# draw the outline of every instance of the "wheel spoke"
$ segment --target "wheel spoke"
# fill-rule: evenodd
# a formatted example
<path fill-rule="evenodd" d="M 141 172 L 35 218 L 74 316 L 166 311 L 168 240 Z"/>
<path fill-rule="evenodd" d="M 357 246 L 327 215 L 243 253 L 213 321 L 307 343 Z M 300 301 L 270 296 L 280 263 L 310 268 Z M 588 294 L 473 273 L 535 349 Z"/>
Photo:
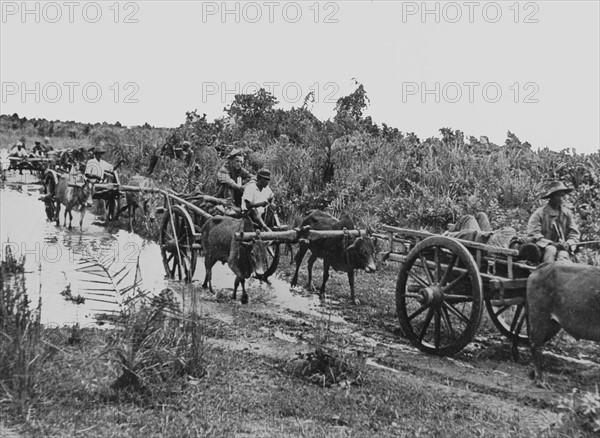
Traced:
<path fill-rule="evenodd" d="M 429 308 L 429 311 L 425 319 L 418 338 L 419 342 L 423 342 L 422 341 L 426 333 L 428 327 L 434 314 L 434 310 L 431 308 Z"/>
<path fill-rule="evenodd" d="M 463 272 L 460 276 L 455 279 L 450 283 L 449 284 L 442 288 L 442 292 L 445 293 L 451 290 L 459 284 L 464 278 L 468 277 L 468 272 Z"/>
<path fill-rule="evenodd" d="M 438 282 L 440 281 L 441 271 L 440 247 L 436 245 L 435 250 L 434 256 L 435 272 L 435 281 Z"/>
<path fill-rule="evenodd" d="M 497 312 L 494 312 L 494 316 L 497 317 L 504 312 L 510 308 L 511 306 L 506 305 L 506 306 L 501 307 Z"/>
<path fill-rule="evenodd" d="M 458 259 L 458 256 L 455 254 L 453 254 L 453 257 L 446 270 L 441 280 L 440 281 L 440 285 L 443 286 L 447 283 Z"/>
<path fill-rule="evenodd" d="M 520 317 L 518 322 L 514 331 L 514 333 L 517 337 L 520 335 L 522 328 L 523 324 L 526 320 L 526 312 L 523 312 L 522 316 Z"/>
<path fill-rule="evenodd" d="M 448 310 L 444 307 L 440 308 L 442 318 L 453 340 L 457 340 L 457 337 L 453 328 L 448 314 Z"/>
<path fill-rule="evenodd" d="M 441 328 L 440 309 L 436 309 L 434 313 L 435 313 L 434 326 L 434 344 L 436 348 L 439 348 L 440 344 L 441 334 Z"/>
<path fill-rule="evenodd" d="M 432 274 L 429 268 L 428 263 L 422 251 L 419 255 L 422 267 L 425 272 L 430 284 L 434 284 L 435 282 L 433 278 Z"/>
<path fill-rule="evenodd" d="M 510 331 L 514 334 L 517 325 L 518 325 L 522 310 L 523 310 L 524 306 L 524 304 L 519 304 L 521 305 L 517 305 L 513 319 L 511 323 Z"/>
<path fill-rule="evenodd" d="M 407 321 L 412 321 L 415 317 L 419 315 L 429 308 L 429 306 L 428 305 L 424 305 L 410 315 L 407 319 L 409 320 Z"/>
<path fill-rule="evenodd" d="M 469 320 L 464 314 L 448 303 L 444 301 L 444 307 L 451 312 L 466 324 L 469 324 Z"/>
<path fill-rule="evenodd" d="M 411 270 L 412 271 L 408 271 L 408 275 L 412 278 L 423 287 L 427 287 L 431 284 L 428 283 L 419 276 L 414 272 Z"/>

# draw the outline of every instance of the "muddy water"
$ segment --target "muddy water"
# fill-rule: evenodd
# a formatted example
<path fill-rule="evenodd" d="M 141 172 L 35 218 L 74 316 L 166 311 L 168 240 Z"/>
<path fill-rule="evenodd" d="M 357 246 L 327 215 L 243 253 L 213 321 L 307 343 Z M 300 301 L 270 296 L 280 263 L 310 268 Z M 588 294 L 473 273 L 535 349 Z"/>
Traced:
<path fill-rule="evenodd" d="M 0 235 L 3 257 L 8 246 L 16 257 L 25 256 L 26 286 L 30 298 L 35 304 L 40 297 L 42 301 L 42 323 L 49 325 L 58 325 L 78 323 L 82 325 L 93 323 L 95 313 L 118 309 L 118 300 L 114 295 L 103 291 L 104 297 L 91 290 L 100 288 L 91 274 L 79 271 L 83 260 L 111 260 L 111 272 L 115 273 L 125 266 L 127 274 L 120 284 L 122 288 L 134 281 L 138 259 L 141 273 L 142 288 L 159 291 L 167 286 L 163 269 L 158 245 L 146 241 L 136 235 L 120 230 L 110 231 L 99 222 L 97 217 L 87 212 L 84 218 L 83 231 L 79 230 L 79 213 L 73 213 L 73 230 L 68 230 L 65 226 L 57 227 L 54 222 L 46 221 L 43 203 L 38 199 L 40 186 L 29 184 L 10 184 L 0 189 Z M 69 284 L 73 296 L 81 295 L 85 300 L 85 304 L 75 304 L 66 300 L 61 294 Z"/>
<path fill-rule="evenodd" d="M 83 223 L 83 231 L 79 230 L 79 213 L 73 213 L 73 229 L 69 230 L 46 220 L 43 202 L 39 200 L 41 187 L 31 175 L 9 175 L 8 183 L 0 187 L 0 239 L 3 258 L 8 246 L 16 257 L 25 256 L 26 286 L 30 298 L 35 305 L 41 297 L 42 305 L 41 321 L 47 325 L 61 325 L 78 323 L 83 326 L 96 323 L 95 316 L 99 313 L 118 310 L 119 297 L 110 292 L 93 290 L 103 286 L 92 282 L 98 278 L 80 270 L 83 260 L 110 261 L 113 275 L 124 267 L 127 273 L 120 284 L 121 289 L 133 283 L 139 266 L 138 278 L 142 281 L 141 288 L 155 294 L 168 287 L 178 290 L 177 284 L 165 278 L 159 246 L 127 231 L 107 228 L 99 218 L 87 211 Z M 296 293 L 288 283 L 273 276 L 269 285 L 252 279 L 246 283 L 251 298 L 259 294 L 277 307 L 318 316 L 324 315 L 317 295 L 305 296 Z M 235 277 L 227 266 L 218 263 L 213 268 L 213 287 L 218 293 L 231 294 Z M 69 285 L 73 296 L 81 295 L 86 301 L 82 304 L 76 304 L 65 299 L 61 294 Z M 204 280 L 203 258 L 199 258 L 194 278 L 195 285 Z M 327 315 L 337 321 L 343 321 L 338 316 Z M 61 211 L 61 225 L 64 217 Z"/>

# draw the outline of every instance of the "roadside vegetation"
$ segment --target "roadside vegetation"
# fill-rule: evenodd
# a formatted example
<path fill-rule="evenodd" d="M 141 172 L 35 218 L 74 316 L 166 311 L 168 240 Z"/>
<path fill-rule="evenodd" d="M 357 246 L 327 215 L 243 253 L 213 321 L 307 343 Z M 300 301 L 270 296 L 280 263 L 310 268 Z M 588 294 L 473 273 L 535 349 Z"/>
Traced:
<path fill-rule="evenodd" d="M 96 270 L 119 304 L 121 312 L 105 317 L 110 329 L 46 328 L 39 323 L 39 307 L 24 285 L 23 260 L 2 254 L 0 309 L 0 436 L 4 427 L 27 436 L 467 436 L 592 436 L 600 432 L 600 401 L 597 390 L 574 390 L 546 408 L 560 414 L 555 424 L 524 426 L 523 417 L 480 407 L 478 402 L 413 379 L 391 379 L 389 371 L 368 366 L 362 356 L 335 347 L 328 324 L 319 327 L 310 342 L 312 349 L 290 360 L 225 348 L 214 340 L 237 340 L 260 328 L 251 316 L 237 311 L 231 328 L 196 312 L 199 292 L 182 285 L 180 290 L 149 294 L 139 290 L 139 283 L 123 284 L 104 261 L 90 260 L 87 269 Z M 536 148 L 509 131 L 504 145 L 497 145 L 450 128 L 440 128 L 440 138 L 419 139 L 415 134 L 376 123 L 364 115 L 369 103 L 365 89 L 358 83 L 355 92 L 338 100 L 335 118 L 321 122 L 310 112 L 310 94 L 301 108 L 279 110 L 275 98 L 265 91 L 237 96 L 222 118 L 210 122 L 196 111 L 189 112 L 178 128 L 124 127 L 119 124 L 85 124 L 0 115 L 0 147 L 7 148 L 24 136 L 30 148 L 34 140 L 49 136 L 55 148 L 87 148 L 102 145 L 108 149 L 106 160 L 118 164 L 122 183 L 135 174 L 151 174 L 160 186 L 182 193 L 216 193 L 215 174 L 232 146 L 244 149 L 249 171 L 268 166 L 283 222 L 295 227 L 307 211 L 316 207 L 335 213 L 350 212 L 360 227 L 384 224 L 440 232 L 464 213 L 487 212 L 496 227 L 511 226 L 523 232 L 530 213 L 541 204 L 539 197 L 548 181 L 560 179 L 575 189 L 570 198 L 585 241 L 600 240 L 600 153 L 577 154 L 577 144 L 560 152 Z M 344 315 L 373 329 L 394 330 L 393 292 L 384 290 L 381 279 L 362 277 L 365 295 L 359 310 L 349 311 Z M 599 245 L 583 248 L 577 256 L 584 263 L 600 266 Z M 136 230 L 149 238 L 158 237 L 158 225 L 141 222 Z M 331 295 L 347 301 L 346 287 L 332 282 Z M 192 297 L 182 311 L 176 296 Z M 74 302 L 80 291 L 65 292 Z M 395 275 L 383 269 L 386 281 Z"/>

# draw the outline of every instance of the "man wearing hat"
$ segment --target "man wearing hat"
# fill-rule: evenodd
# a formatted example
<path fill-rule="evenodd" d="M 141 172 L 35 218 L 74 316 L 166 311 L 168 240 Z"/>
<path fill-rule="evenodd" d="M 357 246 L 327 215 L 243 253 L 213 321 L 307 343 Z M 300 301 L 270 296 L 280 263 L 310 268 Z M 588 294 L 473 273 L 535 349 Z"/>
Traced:
<path fill-rule="evenodd" d="M 273 202 L 274 195 L 270 187 L 268 187 L 271 177 L 270 171 L 267 169 L 261 169 L 257 174 L 257 179 L 248 183 L 244 190 L 242 198 L 242 212 L 249 212 L 249 216 L 266 231 L 271 231 L 265 223 L 263 217 L 266 206 Z"/>
<path fill-rule="evenodd" d="M 255 177 L 251 173 L 242 167 L 243 159 L 242 150 L 235 148 L 227 155 L 227 162 L 222 166 L 218 172 L 217 177 L 218 190 L 215 196 L 221 198 L 231 199 L 236 207 L 240 207 L 242 195 L 244 190 L 243 185 Z"/>
<path fill-rule="evenodd" d="M 105 152 L 101 146 L 99 146 L 94 149 L 94 158 L 89 159 L 86 163 L 86 165 L 84 173 L 86 177 L 96 183 L 103 181 L 105 177 L 105 172 L 113 172 L 113 166 L 107 162 L 101 159 Z"/>
<path fill-rule="evenodd" d="M 573 212 L 563 205 L 564 196 L 573 190 L 568 188 L 560 181 L 556 181 L 551 183 L 547 191 L 542 197 L 542 199 L 549 199 L 548 203 L 534 212 L 528 221 L 527 230 L 528 237 L 543 250 L 543 262 L 552 262 L 556 260 L 570 260 L 571 246 L 579 242 L 580 234 Z"/>

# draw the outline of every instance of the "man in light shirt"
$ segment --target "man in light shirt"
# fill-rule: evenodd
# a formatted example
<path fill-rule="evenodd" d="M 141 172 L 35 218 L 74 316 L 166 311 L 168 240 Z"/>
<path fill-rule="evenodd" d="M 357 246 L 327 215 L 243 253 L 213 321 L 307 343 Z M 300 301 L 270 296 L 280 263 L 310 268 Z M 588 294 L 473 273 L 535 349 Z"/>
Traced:
<path fill-rule="evenodd" d="M 268 185 L 271 177 L 270 171 L 266 169 L 262 169 L 257 173 L 257 177 L 256 181 L 250 181 L 245 188 L 242 197 L 242 212 L 249 212 L 249 216 L 266 231 L 271 231 L 264 221 L 263 216 L 267 205 L 273 202 L 274 195 L 271 189 Z"/>
<path fill-rule="evenodd" d="M 101 147 L 94 148 L 94 158 L 90 159 L 87 161 L 84 173 L 87 178 L 91 180 L 95 183 L 102 182 L 105 178 L 107 172 L 113 172 L 113 166 L 109 163 L 101 159 L 105 152 Z"/>

